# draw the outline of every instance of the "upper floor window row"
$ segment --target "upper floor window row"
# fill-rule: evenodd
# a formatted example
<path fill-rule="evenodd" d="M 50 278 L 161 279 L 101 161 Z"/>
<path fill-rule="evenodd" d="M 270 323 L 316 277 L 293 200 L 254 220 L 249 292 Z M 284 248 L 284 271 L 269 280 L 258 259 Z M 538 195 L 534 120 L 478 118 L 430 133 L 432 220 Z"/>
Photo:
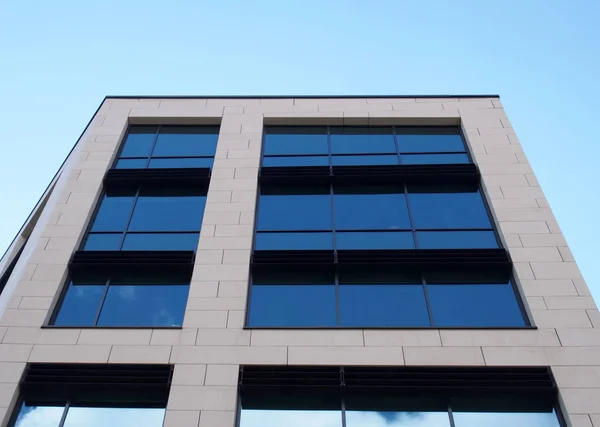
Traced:
<path fill-rule="evenodd" d="M 346 127 L 326 126 L 322 127 L 265 127 L 262 166 L 336 166 L 367 165 L 461 164 L 472 163 L 462 136 L 459 127 Z"/>
<path fill-rule="evenodd" d="M 131 126 L 128 132 L 114 167 L 118 169 L 174 168 L 208 168 L 212 167 L 216 149 L 219 130 L 219 126 Z"/>
<path fill-rule="evenodd" d="M 107 189 L 96 212 L 83 247 L 84 250 L 196 250 L 203 216 L 206 197 L 205 189 L 199 189 L 191 187 L 155 187 L 142 185 L 115 189 Z"/>
<path fill-rule="evenodd" d="M 322 186 L 277 188 L 261 186 L 256 227 L 255 250 L 359 249 L 459 249 L 498 248 L 498 242 L 482 196 L 477 186 L 420 186 L 404 185 L 373 186 L 323 185 Z"/>

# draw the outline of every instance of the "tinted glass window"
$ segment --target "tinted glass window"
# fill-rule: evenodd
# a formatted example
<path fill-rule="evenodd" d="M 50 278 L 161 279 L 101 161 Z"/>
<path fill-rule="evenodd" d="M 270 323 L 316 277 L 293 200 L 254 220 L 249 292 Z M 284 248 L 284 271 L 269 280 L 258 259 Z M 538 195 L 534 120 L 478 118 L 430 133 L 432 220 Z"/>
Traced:
<path fill-rule="evenodd" d="M 199 233 L 128 233 L 125 238 L 123 243 L 122 250 L 190 250 L 195 251 L 198 245 Z"/>
<path fill-rule="evenodd" d="M 417 237 L 418 247 L 421 249 L 470 249 L 493 248 L 498 248 L 497 240 L 493 231 L 423 231 L 416 233 Z"/>
<path fill-rule="evenodd" d="M 264 135 L 263 155 L 269 155 L 302 154 L 328 154 L 327 136 L 327 132 L 326 128 L 312 128 L 307 127 L 303 128 L 269 128 L 268 133 Z"/>
<path fill-rule="evenodd" d="M 259 409 L 242 409 L 240 417 L 240 427 L 281 427 L 286 426 L 319 427 L 342 427 L 342 420 L 341 411 L 307 410 L 281 410 Z"/>
<path fill-rule="evenodd" d="M 123 238 L 123 233 L 115 234 L 95 234 L 91 233 L 87 236 L 84 248 L 84 250 L 120 250 Z"/>
<path fill-rule="evenodd" d="M 516 327 L 525 325 L 523 318 L 512 287 L 508 284 L 473 284 L 463 285 L 455 284 L 449 285 L 429 284 L 428 291 L 434 325 L 439 326 L 468 326 L 481 327 L 504 326 L 508 327 L 512 326 Z"/>
<path fill-rule="evenodd" d="M 124 231 L 129 220 L 135 199 L 135 190 L 125 191 L 127 190 L 113 191 L 108 190 L 105 195 L 98 210 L 92 226 L 92 231 Z"/>
<path fill-rule="evenodd" d="M 54 324 L 59 325 L 88 326 L 93 326 L 104 295 L 105 287 L 105 282 L 97 285 L 71 285 L 68 289 Z"/>
<path fill-rule="evenodd" d="M 98 322 L 98 326 L 181 326 L 185 309 L 189 287 L 185 285 L 150 285 L 146 286 L 140 285 L 110 285 Z"/>
<path fill-rule="evenodd" d="M 481 196 L 478 191 L 462 192 L 442 192 L 444 187 L 440 187 L 440 192 L 434 193 L 432 188 L 426 190 L 429 192 L 422 192 L 424 188 L 414 187 L 409 187 L 409 202 L 415 227 L 419 229 L 468 228 L 492 228 L 491 224 Z"/>
<path fill-rule="evenodd" d="M 162 127 L 159 134 L 152 156 L 154 157 L 201 156 L 215 156 L 218 134 L 217 128 L 177 127 Z"/>
<path fill-rule="evenodd" d="M 165 409 L 161 408 L 128 408 L 124 407 L 120 408 L 84 407 L 69 407 L 65 421 L 64 427 L 97 427 L 101 426 L 122 427 L 132 427 L 136 426 L 151 427 L 162 427 L 165 413 Z M 43 427 L 47 427 L 44 423 Z"/>
<path fill-rule="evenodd" d="M 184 193 L 180 195 L 169 196 L 168 194 L 155 194 L 152 192 L 142 192 L 137 201 L 129 227 L 129 231 L 195 231 L 199 230 L 202 222 L 205 201 L 206 197 Z"/>
<path fill-rule="evenodd" d="M 340 296 L 340 306 L 341 326 L 348 326 L 409 327 L 420 326 L 429 326 L 429 319 L 422 285 L 378 285 L 374 284 L 362 285 L 341 285 L 339 290 Z"/>
<path fill-rule="evenodd" d="M 263 157 L 263 166 L 329 166 L 329 158 L 326 156 L 301 156 L 297 157 Z"/>
<path fill-rule="evenodd" d="M 148 161 L 145 157 L 144 159 L 121 159 L 117 161 L 116 166 L 117 169 L 142 169 L 147 167 Z"/>
<path fill-rule="evenodd" d="M 292 326 L 301 327 L 324 326 L 337 326 L 335 302 L 335 287 L 331 285 L 260 285 L 255 284 L 252 288 L 249 323 L 252 326 L 270 326 L 277 327 Z"/>
<path fill-rule="evenodd" d="M 120 154 L 120 157 L 146 157 L 150 155 L 156 137 L 157 127 L 131 127 L 125 141 L 123 148 Z"/>
<path fill-rule="evenodd" d="M 352 154 L 375 153 L 397 153 L 392 128 L 383 128 L 345 127 L 343 128 L 331 128 L 331 150 L 332 154 Z"/>
<path fill-rule="evenodd" d="M 24 402 L 21 407 L 14 427 L 58 427 L 65 409 L 63 406 L 39 406 L 25 402 Z"/>
<path fill-rule="evenodd" d="M 556 413 L 553 411 L 544 413 L 528 412 L 515 413 L 507 412 L 452 412 L 456 427 L 490 426 L 533 427 L 560 427 Z"/>
<path fill-rule="evenodd" d="M 331 210 L 331 200 L 329 195 L 279 195 L 275 196 L 267 195 L 260 195 L 257 230 L 329 230 L 332 228 Z"/>
<path fill-rule="evenodd" d="M 294 250 L 333 249 L 333 234 L 329 232 L 312 233 L 308 232 L 296 233 L 263 233 L 257 232 L 255 239 L 255 248 L 259 250 Z"/>
<path fill-rule="evenodd" d="M 365 165 L 397 165 L 399 162 L 397 155 L 364 155 L 360 156 L 346 155 L 333 155 L 332 158 L 332 165 L 337 166 Z"/>
<path fill-rule="evenodd" d="M 401 155 L 401 164 L 460 164 L 471 163 L 467 154 L 405 154 Z"/>
<path fill-rule="evenodd" d="M 383 230 L 404 229 L 409 229 L 411 228 L 404 194 L 334 194 L 335 225 L 337 230 L 368 229 L 379 229 Z"/>
<path fill-rule="evenodd" d="M 414 241 L 412 232 L 335 232 L 336 247 L 338 250 L 349 249 L 410 249 L 414 248 Z"/>
<path fill-rule="evenodd" d="M 448 412 L 428 412 L 412 411 L 408 412 L 392 411 L 352 411 L 348 410 L 345 414 L 347 427 L 451 427 Z M 480 427 L 478 425 L 469 427 Z"/>
<path fill-rule="evenodd" d="M 414 153 L 437 152 L 459 152 L 466 151 L 461 136 L 457 134 L 438 134 L 401 134 L 397 136 L 400 153 Z"/>
<path fill-rule="evenodd" d="M 155 158 L 151 159 L 149 164 L 149 168 L 208 168 L 212 167 L 214 161 L 212 157 L 208 158 Z"/>

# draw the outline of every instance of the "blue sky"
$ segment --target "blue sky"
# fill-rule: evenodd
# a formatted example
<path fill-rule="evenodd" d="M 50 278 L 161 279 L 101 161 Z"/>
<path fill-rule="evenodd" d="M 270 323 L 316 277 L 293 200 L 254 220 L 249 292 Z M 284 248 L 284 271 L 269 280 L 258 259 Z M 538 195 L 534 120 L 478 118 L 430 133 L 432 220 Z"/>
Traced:
<path fill-rule="evenodd" d="M 600 204 L 594 183 L 600 183 L 600 147 L 596 126 L 600 113 L 600 1 L 506 0 L 502 2 L 474 0 L 406 0 L 198 1 L 104 0 L 99 2 L 55 0 L 51 2 L 6 0 L 0 3 L 0 187 L 2 218 L 0 222 L 0 251 L 4 251 L 105 95 L 142 95 L 429 94 L 499 94 L 593 294 L 600 302 L 600 263 L 595 260 L 599 235 L 597 214 Z"/>

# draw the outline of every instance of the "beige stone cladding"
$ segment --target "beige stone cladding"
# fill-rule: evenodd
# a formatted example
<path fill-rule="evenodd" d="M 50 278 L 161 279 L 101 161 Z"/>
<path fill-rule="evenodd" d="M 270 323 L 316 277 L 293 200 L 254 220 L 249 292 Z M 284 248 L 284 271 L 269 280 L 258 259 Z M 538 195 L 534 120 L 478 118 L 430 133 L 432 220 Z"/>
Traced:
<path fill-rule="evenodd" d="M 75 149 L 76 162 L 59 177 L 63 182 L 57 202 L 45 208 L 53 210 L 36 243 L 0 321 L 0 404 L 5 424 L 14 407 L 19 379 L 27 362 L 173 363 L 174 375 L 164 427 L 234 427 L 237 404 L 237 377 L 240 364 L 363 365 L 404 365 L 551 366 L 560 389 L 561 405 L 572 426 L 600 427 L 600 315 L 498 97 L 436 98 L 272 98 L 106 99 Z M 267 124 L 394 125 L 456 124 L 462 127 L 466 141 L 482 174 L 483 188 L 502 238 L 514 262 L 516 281 L 535 329 L 477 330 L 244 330 L 250 256 L 263 126 Z M 129 124 L 219 124 L 221 128 L 183 326 L 179 329 L 56 329 L 44 327 L 66 278 L 69 258 L 80 242 L 101 190 L 103 176 L 112 161 Z"/>

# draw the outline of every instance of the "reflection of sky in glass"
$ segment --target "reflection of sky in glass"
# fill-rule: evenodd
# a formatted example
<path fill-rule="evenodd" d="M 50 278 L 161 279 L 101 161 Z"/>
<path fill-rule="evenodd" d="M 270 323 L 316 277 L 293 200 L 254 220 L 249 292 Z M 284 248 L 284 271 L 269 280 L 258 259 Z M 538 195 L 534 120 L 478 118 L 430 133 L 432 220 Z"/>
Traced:
<path fill-rule="evenodd" d="M 59 423 L 64 410 L 64 407 L 27 406 L 24 404 L 21 409 L 17 419 L 15 427 L 57 427 Z"/>
<path fill-rule="evenodd" d="M 241 418 L 240 427 L 342 427 L 341 411 L 319 411 L 277 410 L 255 410 L 243 409 L 241 413 Z"/>
<path fill-rule="evenodd" d="M 559 427 L 560 425 L 555 412 L 541 413 L 485 413 L 453 412 L 456 427 L 508 427 Z"/>
<path fill-rule="evenodd" d="M 65 427 L 161 427 L 163 424 L 165 409 L 159 408 L 95 408 L 71 407 L 68 411 L 64 426 Z M 16 423 L 15 427 L 58 427 L 64 409 L 63 407 L 29 407 L 24 405 L 21 410 Z"/>
<path fill-rule="evenodd" d="M 161 427 L 163 424 L 165 409 L 157 408 L 95 408 L 71 407 L 68 412 L 64 426 L 65 427 Z"/>
<path fill-rule="evenodd" d="M 346 411 L 346 421 L 347 427 L 450 427 L 449 417 L 447 412 L 391 412 L 361 411 Z"/>

